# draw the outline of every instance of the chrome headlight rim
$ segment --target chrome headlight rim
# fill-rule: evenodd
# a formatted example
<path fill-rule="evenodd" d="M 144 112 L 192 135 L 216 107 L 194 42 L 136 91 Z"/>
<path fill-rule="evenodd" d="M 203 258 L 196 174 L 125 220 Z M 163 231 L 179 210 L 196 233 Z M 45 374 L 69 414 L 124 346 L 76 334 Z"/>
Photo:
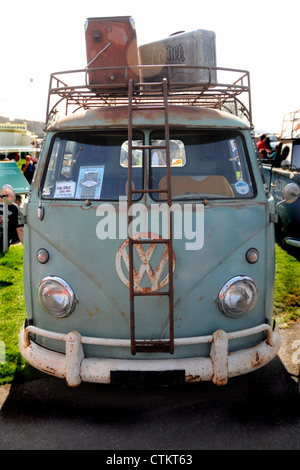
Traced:
<path fill-rule="evenodd" d="M 51 315 L 55 318 L 64 318 L 69 316 L 73 311 L 75 307 L 76 303 L 76 299 L 75 294 L 73 290 L 69 284 L 63 279 L 57 276 L 53 276 L 49 275 L 51 276 L 47 276 L 40 281 L 38 288 L 38 299 L 40 304 L 44 311 L 45 311 Z M 54 312 L 44 300 L 44 290 L 47 284 L 51 282 L 63 288 L 67 294 L 68 303 L 62 308 L 60 312 Z"/>
<path fill-rule="evenodd" d="M 223 314 L 231 318 L 235 318 L 237 319 L 242 317 L 253 310 L 257 302 L 258 296 L 258 289 L 256 284 L 253 279 L 248 276 L 243 275 L 239 275 L 232 278 L 225 283 L 219 292 L 218 297 L 218 304 L 219 308 Z M 233 312 L 228 305 L 226 301 L 226 297 L 229 292 L 233 287 L 237 285 L 243 281 L 251 290 L 253 297 L 249 306 L 240 311 Z"/>

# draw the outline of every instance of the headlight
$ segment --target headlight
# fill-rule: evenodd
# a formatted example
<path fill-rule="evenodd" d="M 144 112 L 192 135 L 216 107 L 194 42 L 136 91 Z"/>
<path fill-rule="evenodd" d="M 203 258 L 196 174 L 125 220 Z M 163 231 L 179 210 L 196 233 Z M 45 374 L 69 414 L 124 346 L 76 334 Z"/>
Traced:
<path fill-rule="evenodd" d="M 61 278 L 52 276 L 48 276 L 41 281 L 38 290 L 38 298 L 41 305 L 43 309 L 55 317 L 60 318 L 68 316 L 74 309 L 76 302 L 75 295 L 71 287 Z"/>
<path fill-rule="evenodd" d="M 238 318 L 251 311 L 254 307 L 257 301 L 258 295 L 258 290 L 256 285 L 252 279 L 246 276 L 236 276 L 227 282 L 220 291 L 218 297 L 218 304 L 221 311 L 226 315 L 234 318 Z"/>

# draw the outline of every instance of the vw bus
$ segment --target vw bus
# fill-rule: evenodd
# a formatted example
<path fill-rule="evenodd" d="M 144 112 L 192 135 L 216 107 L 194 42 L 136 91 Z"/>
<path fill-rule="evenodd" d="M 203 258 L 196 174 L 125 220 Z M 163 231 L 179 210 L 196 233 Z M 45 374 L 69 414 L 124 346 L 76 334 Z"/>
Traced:
<path fill-rule="evenodd" d="M 90 86 L 88 69 L 52 74 L 50 82 L 45 139 L 29 197 L 24 205 L 24 278 L 27 318 L 20 334 L 19 350 L 28 362 L 45 373 L 65 379 L 69 386 L 76 386 L 83 382 L 110 383 L 173 383 L 211 381 L 218 385 L 225 385 L 229 378 L 253 371 L 266 364 L 276 356 L 280 343 L 278 328 L 272 321 L 274 278 L 274 200 L 264 186 L 252 133 L 249 72 L 201 65 L 203 81 L 172 81 L 177 69 L 191 77 L 188 64 L 164 64 L 165 76 L 156 81 L 140 81 L 130 77 L 150 76 L 156 65 L 127 65 L 92 68 L 100 76 L 119 77 L 116 87 L 100 78 Z"/>

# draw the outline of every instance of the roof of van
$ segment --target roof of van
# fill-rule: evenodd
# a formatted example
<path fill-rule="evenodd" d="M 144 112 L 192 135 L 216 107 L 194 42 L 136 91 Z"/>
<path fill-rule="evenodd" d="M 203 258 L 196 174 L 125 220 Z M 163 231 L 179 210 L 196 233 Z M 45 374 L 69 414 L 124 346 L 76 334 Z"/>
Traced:
<path fill-rule="evenodd" d="M 57 117 L 55 121 L 49 122 L 47 126 L 47 131 L 64 131 L 76 129 L 86 129 L 90 130 L 102 128 L 128 128 L 128 107 L 124 106 L 111 106 L 78 111 L 73 114 L 59 118 Z M 210 108 L 206 108 L 189 106 L 180 106 L 172 105 L 168 107 L 168 117 L 170 127 L 191 128 L 197 127 L 216 128 L 229 128 L 250 129 L 249 125 L 245 122 L 232 114 Z M 133 127 L 140 128 L 150 127 L 152 128 L 164 126 L 164 111 L 161 109 L 141 109 L 133 112 Z"/>

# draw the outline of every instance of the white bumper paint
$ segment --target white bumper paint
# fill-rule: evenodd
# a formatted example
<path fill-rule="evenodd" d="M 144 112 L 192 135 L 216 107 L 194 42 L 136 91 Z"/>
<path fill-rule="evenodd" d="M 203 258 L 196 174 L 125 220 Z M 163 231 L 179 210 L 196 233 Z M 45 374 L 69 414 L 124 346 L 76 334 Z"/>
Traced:
<path fill-rule="evenodd" d="M 78 386 L 81 382 L 110 383 L 110 371 L 158 371 L 185 370 L 185 382 L 212 381 L 218 385 L 225 385 L 229 378 L 247 373 L 257 369 L 268 363 L 276 356 L 280 346 L 280 337 L 278 328 L 272 329 L 268 324 L 263 324 L 256 327 L 240 331 L 229 333 L 219 330 L 212 335 L 197 337 L 175 339 L 175 346 L 192 344 L 211 343 L 210 357 L 175 358 L 159 359 L 122 359 L 90 358 L 84 357 L 83 344 L 130 347 L 130 340 L 85 337 L 74 331 L 67 334 L 56 333 L 30 326 L 21 329 L 19 344 L 20 351 L 23 356 L 31 365 L 40 370 L 51 375 L 66 379 L 68 386 Z M 228 342 L 233 339 L 239 338 L 258 333 L 266 330 L 267 335 L 265 340 L 250 348 L 228 353 Z M 66 345 L 66 353 L 64 354 L 52 351 L 38 345 L 30 339 L 30 333 L 58 340 L 64 341 Z"/>

